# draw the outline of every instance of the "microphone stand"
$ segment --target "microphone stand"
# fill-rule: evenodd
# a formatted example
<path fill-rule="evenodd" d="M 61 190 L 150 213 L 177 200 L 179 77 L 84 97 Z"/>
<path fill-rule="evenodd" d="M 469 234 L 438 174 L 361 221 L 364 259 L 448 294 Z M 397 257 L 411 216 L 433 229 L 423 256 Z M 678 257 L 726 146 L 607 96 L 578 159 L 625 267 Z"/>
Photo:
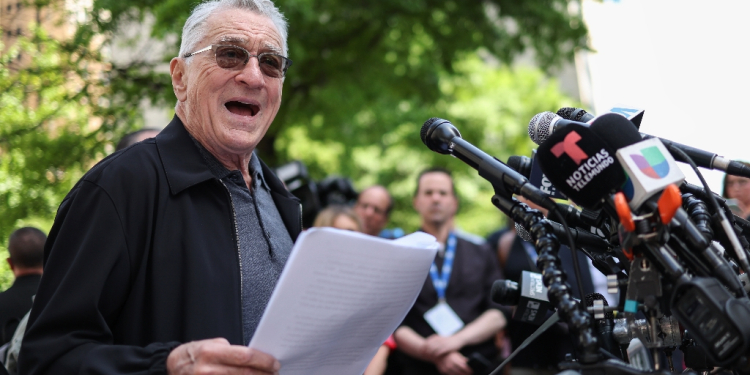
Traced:
<path fill-rule="evenodd" d="M 559 314 L 570 327 L 573 333 L 577 335 L 577 348 L 579 361 L 583 364 L 592 364 L 601 360 L 597 338 L 593 328 L 593 320 L 590 314 L 572 297 L 571 288 L 567 283 L 565 272 L 559 267 L 560 261 L 558 255 L 559 243 L 554 233 L 552 226 L 540 212 L 531 208 L 511 197 L 504 197 L 497 194 L 492 197 L 492 203 L 513 220 L 520 223 L 529 230 L 538 254 L 537 267 L 542 271 L 544 284 L 548 289 L 548 298 L 556 307 Z"/>

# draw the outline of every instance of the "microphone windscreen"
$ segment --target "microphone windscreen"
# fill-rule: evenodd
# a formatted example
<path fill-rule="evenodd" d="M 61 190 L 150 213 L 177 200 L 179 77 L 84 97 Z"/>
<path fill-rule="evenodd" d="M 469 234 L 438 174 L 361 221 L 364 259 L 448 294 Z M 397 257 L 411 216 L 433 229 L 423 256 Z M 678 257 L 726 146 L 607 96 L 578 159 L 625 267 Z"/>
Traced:
<path fill-rule="evenodd" d="M 615 151 L 609 145 L 583 124 L 572 123 L 554 132 L 539 148 L 537 152 L 537 159 L 544 173 L 551 182 L 571 200 L 583 207 L 594 209 L 598 208 L 603 198 L 613 191 L 620 188 L 627 178 L 621 166 L 615 158 Z"/>
<path fill-rule="evenodd" d="M 573 117 L 573 113 L 576 109 L 577 108 L 568 107 L 564 107 L 559 109 L 556 113 L 559 116 L 565 119 L 567 119 L 572 120 L 574 116 Z"/>
<path fill-rule="evenodd" d="M 591 124 L 590 129 L 613 149 L 617 150 L 642 141 L 642 138 L 635 125 L 625 117 L 619 114 L 613 113 L 608 113 L 600 116 Z"/>
<path fill-rule="evenodd" d="M 443 154 L 451 154 L 451 140 L 456 137 L 461 137 L 460 134 L 450 121 L 438 118 L 429 118 L 423 125 L 420 131 L 420 137 L 424 144 L 432 151 Z"/>
<path fill-rule="evenodd" d="M 493 302 L 506 306 L 515 306 L 518 304 L 520 297 L 520 291 L 518 283 L 508 280 L 497 280 L 493 282 L 490 295 Z"/>
<path fill-rule="evenodd" d="M 564 119 L 580 122 L 587 122 L 595 118 L 593 115 L 580 108 L 564 107 L 558 110 L 556 114 Z"/>
<path fill-rule="evenodd" d="M 527 178 L 530 176 L 532 167 L 532 162 L 531 158 L 524 156 L 518 156 L 514 155 L 509 157 L 506 164 L 511 168 L 516 171 L 520 174 Z"/>
<path fill-rule="evenodd" d="M 530 120 L 528 128 L 528 134 L 531 140 L 537 144 L 541 144 L 549 137 L 552 132 L 552 121 L 556 118 L 560 117 L 551 112 L 543 112 L 537 114 Z"/>

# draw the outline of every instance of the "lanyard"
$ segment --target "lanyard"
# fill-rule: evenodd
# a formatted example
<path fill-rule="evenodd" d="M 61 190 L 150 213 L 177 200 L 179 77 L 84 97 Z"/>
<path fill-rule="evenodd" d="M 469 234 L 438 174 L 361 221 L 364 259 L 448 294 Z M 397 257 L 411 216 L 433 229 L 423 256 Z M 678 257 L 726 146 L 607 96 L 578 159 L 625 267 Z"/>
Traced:
<path fill-rule="evenodd" d="M 445 302 L 445 293 L 452 271 L 452 264 L 454 259 L 456 247 L 456 236 L 451 232 L 448 237 L 444 257 L 442 268 L 440 274 L 438 274 L 437 266 L 434 261 L 430 268 L 430 274 L 435 290 L 436 290 L 439 302 Z"/>

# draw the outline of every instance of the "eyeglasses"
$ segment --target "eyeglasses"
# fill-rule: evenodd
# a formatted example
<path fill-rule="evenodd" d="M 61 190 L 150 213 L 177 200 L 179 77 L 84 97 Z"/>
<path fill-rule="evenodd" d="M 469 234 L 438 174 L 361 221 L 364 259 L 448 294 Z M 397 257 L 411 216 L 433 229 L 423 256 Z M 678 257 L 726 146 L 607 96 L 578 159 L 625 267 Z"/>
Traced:
<path fill-rule="evenodd" d="M 195 52 L 183 54 L 183 58 L 187 58 L 206 51 L 213 50 L 215 53 L 216 64 L 220 67 L 227 70 L 242 70 L 251 57 L 257 57 L 261 71 L 267 76 L 274 78 L 281 78 L 285 76 L 286 71 L 292 63 L 292 60 L 277 54 L 271 53 L 261 53 L 257 55 L 252 55 L 244 48 L 234 45 L 210 45 Z"/>

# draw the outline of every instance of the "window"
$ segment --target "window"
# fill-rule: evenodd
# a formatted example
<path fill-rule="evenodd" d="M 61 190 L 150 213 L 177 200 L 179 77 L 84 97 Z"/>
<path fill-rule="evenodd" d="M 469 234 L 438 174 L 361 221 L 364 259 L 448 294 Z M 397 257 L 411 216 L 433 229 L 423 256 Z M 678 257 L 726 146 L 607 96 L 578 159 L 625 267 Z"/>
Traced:
<path fill-rule="evenodd" d="M 16 33 L 17 36 L 20 36 L 21 34 L 21 28 L 19 28 L 21 27 L 17 28 Z"/>

